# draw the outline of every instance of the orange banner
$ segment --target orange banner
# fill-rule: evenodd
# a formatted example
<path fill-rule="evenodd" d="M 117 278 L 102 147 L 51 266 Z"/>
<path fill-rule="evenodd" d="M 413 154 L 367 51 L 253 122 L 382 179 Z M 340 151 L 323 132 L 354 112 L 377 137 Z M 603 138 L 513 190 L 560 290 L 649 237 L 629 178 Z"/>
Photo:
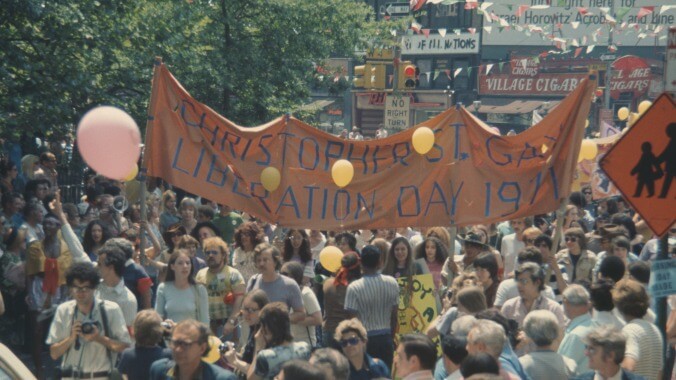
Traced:
<path fill-rule="evenodd" d="M 462 107 L 450 109 L 419 125 L 431 128 L 435 133 L 435 145 L 424 157 L 414 151 L 411 140 L 415 127 L 384 139 L 369 141 L 349 141 L 327 134 L 292 117 L 281 117 L 258 127 L 238 126 L 192 98 L 161 63 L 155 69 L 147 129 L 145 163 L 147 175 L 160 178 L 187 191 L 286 227 L 330 229 L 380 228 L 410 226 L 463 225 L 496 221 L 553 211 L 570 192 L 592 92 L 596 87 L 595 78 L 583 82 L 537 125 L 516 136 L 500 136 Z M 336 187 L 331 176 L 332 165 L 339 159 L 349 160 L 354 167 L 354 180 L 344 188 Z M 260 177 L 262 170 L 271 165 L 281 171 L 281 185 L 270 193 L 263 188 Z"/>

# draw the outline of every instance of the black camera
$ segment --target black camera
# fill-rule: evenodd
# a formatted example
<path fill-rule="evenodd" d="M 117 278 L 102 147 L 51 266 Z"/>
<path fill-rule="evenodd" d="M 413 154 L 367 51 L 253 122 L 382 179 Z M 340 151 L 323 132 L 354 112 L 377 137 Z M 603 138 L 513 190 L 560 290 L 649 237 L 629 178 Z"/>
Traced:
<path fill-rule="evenodd" d="M 233 342 L 228 341 L 221 343 L 219 346 L 219 352 L 222 354 L 224 354 L 229 351 L 233 349 L 234 349 L 235 345 Z"/>
<path fill-rule="evenodd" d="M 77 367 L 75 367 L 71 365 L 66 365 L 68 366 L 61 367 L 57 367 L 55 371 L 56 379 L 66 378 L 69 377 L 76 378 L 76 379 L 81 377 L 81 375 L 82 371 Z"/>
<path fill-rule="evenodd" d="M 100 328 L 99 327 L 99 323 L 96 321 L 90 320 L 86 320 L 81 323 L 81 328 L 82 334 L 87 335 L 92 334 L 94 331 L 94 327 Z"/>

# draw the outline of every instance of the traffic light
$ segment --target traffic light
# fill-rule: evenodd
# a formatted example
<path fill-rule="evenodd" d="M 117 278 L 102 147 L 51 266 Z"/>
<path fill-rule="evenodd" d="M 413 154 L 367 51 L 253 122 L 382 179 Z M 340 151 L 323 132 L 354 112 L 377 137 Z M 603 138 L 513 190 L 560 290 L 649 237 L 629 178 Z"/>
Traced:
<path fill-rule="evenodd" d="M 386 89 L 386 63 L 373 63 L 372 66 L 372 71 L 371 88 L 381 90 Z"/>
<path fill-rule="evenodd" d="M 416 88 L 419 82 L 418 78 L 419 74 L 419 69 L 413 64 L 409 61 L 404 61 L 399 64 L 398 69 L 397 76 L 397 90 L 412 90 Z"/>
<path fill-rule="evenodd" d="M 372 65 L 369 63 L 359 66 L 354 66 L 354 76 L 353 83 L 355 88 L 371 88 L 372 85 L 373 69 Z"/>

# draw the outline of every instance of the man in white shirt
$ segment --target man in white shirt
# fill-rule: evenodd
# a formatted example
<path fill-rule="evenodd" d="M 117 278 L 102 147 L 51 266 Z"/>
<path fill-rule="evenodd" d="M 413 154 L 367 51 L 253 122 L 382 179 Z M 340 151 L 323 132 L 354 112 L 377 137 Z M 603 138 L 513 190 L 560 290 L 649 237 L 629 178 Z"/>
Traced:
<path fill-rule="evenodd" d="M 514 276 L 512 275 L 516 267 L 517 254 L 525 247 L 523 240 L 523 231 L 528 227 L 532 227 L 532 220 L 531 216 L 526 218 L 518 218 L 510 221 L 510 225 L 515 233 L 504 236 L 501 243 L 501 255 L 503 259 L 504 267 L 504 273 L 506 278 Z"/>
<path fill-rule="evenodd" d="M 50 345 L 50 355 L 54 360 L 61 359 L 61 378 L 65 379 L 76 378 L 99 379 L 107 379 L 114 368 L 117 354 L 127 348 L 131 342 L 120 307 L 113 302 L 96 299 L 95 290 L 100 281 L 99 273 L 90 263 L 80 262 L 72 265 L 66 273 L 66 281 L 74 299 L 58 305 L 49 333 L 46 344 Z"/>
<path fill-rule="evenodd" d="M 133 293 L 126 287 L 122 278 L 125 268 L 126 256 L 119 248 L 111 246 L 103 246 L 98 253 L 98 268 L 102 278 L 102 282 L 99 285 L 96 292 L 96 297 L 100 299 L 110 301 L 116 303 L 122 311 L 127 328 L 130 333 L 130 335 L 137 310 L 137 301 Z"/>

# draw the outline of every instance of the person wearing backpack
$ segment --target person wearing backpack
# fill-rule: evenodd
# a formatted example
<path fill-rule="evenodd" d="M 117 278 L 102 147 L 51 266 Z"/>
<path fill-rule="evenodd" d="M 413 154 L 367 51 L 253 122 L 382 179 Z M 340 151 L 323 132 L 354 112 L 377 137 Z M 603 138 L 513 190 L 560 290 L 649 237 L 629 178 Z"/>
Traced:
<path fill-rule="evenodd" d="M 72 265 L 66 273 L 66 283 L 71 292 L 73 300 L 65 302 L 58 306 L 46 342 L 50 347 L 50 356 L 55 360 L 61 358 L 60 378 L 112 379 L 119 374 L 114 366 L 118 354 L 130 345 L 131 341 L 121 309 L 116 303 L 95 298 L 95 291 L 100 281 L 100 276 L 91 263 L 80 262 Z"/>

